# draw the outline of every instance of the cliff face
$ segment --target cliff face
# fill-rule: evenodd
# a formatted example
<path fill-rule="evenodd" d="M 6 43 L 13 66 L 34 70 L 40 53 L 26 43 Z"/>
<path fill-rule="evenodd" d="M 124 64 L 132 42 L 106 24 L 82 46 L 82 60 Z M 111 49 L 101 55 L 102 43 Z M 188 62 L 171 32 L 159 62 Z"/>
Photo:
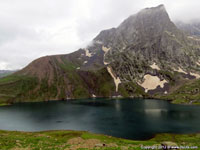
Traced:
<path fill-rule="evenodd" d="M 190 82 L 200 77 L 200 41 L 197 37 L 189 36 L 177 28 L 175 24 L 170 19 L 163 5 L 157 7 L 147 8 L 128 18 L 117 27 L 107 30 L 101 31 L 99 35 L 94 38 L 92 45 L 67 55 L 59 55 L 42 57 L 36 60 L 20 71 L 11 76 L 0 80 L 0 99 L 5 102 L 28 101 L 56 100 L 72 98 L 103 97 L 117 96 L 130 97 L 167 97 L 173 93 L 186 82 Z M 16 89 L 13 87 L 20 87 Z M 12 87 L 10 89 L 6 87 Z"/>

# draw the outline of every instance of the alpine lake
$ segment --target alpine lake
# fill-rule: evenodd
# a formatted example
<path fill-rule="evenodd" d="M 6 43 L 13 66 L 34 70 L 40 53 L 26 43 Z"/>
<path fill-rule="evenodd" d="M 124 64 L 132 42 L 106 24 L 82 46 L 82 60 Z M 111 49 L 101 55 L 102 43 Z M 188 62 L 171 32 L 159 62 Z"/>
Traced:
<path fill-rule="evenodd" d="M 88 131 L 94 133 L 103 134 L 127 139 L 138 140 L 146 140 L 153 137 L 155 134 L 164 133 L 168 133 L 187 134 L 200 132 L 200 106 L 182 105 L 173 104 L 168 101 L 148 99 L 114 99 L 99 98 L 95 99 L 87 99 L 63 101 L 54 101 L 30 103 L 21 103 L 0 107 L 0 130 L 19 131 L 36 131 L 59 130 L 69 130 Z"/>

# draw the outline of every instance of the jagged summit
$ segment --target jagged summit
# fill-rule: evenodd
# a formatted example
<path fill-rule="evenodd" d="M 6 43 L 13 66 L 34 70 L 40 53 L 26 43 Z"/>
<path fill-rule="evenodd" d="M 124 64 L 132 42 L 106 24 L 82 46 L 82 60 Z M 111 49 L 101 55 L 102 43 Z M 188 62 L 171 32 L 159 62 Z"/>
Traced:
<path fill-rule="evenodd" d="M 165 22 L 169 21 L 170 19 L 168 14 L 166 10 L 164 5 L 160 5 L 156 7 L 154 7 L 146 8 L 140 11 L 135 15 L 138 17 L 142 17 L 139 19 L 145 19 L 143 20 L 147 19 L 149 20 L 154 19 L 151 21 L 153 21 L 157 20 L 155 21 L 163 20 L 161 21 L 165 20 Z M 151 18 L 148 18 L 149 17 Z"/>
<path fill-rule="evenodd" d="M 169 17 L 164 5 L 162 4 L 156 7 L 153 7 L 145 8 L 138 12 L 136 15 L 143 15 L 150 16 L 154 15 L 158 16 L 159 15 L 163 15 L 163 17 Z"/>
<path fill-rule="evenodd" d="M 128 42 L 128 44 L 133 43 L 141 39 L 149 39 L 159 35 L 166 31 L 175 32 L 177 32 L 177 28 L 175 26 L 171 21 L 168 14 L 165 9 L 164 5 L 158 5 L 160 6 L 150 8 L 146 8 L 133 15 L 129 17 L 120 24 L 117 28 L 113 28 L 109 30 L 105 30 L 101 32 L 100 33 L 94 40 L 97 41 L 101 41 L 106 45 L 111 45 L 111 42 L 114 42 L 114 39 L 116 42 L 125 41 L 123 42 Z"/>
<path fill-rule="evenodd" d="M 164 4 L 160 4 L 160 5 L 153 7 L 144 8 L 144 9 L 140 11 L 149 10 L 157 10 L 155 9 L 160 10 L 162 10 L 166 12 L 166 10 Z"/>
<path fill-rule="evenodd" d="M 164 57 L 164 59 L 168 59 L 168 57 L 165 57 L 166 53 L 172 53 L 166 47 L 168 43 L 172 42 L 168 40 L 173 40 L 172 37 L 175 37 L 183 42 L 184 36 L 170 19 L 168 14 L 165 9 L 164 5 L 158 5 L 160 6 L 149 8 L 143 9 L 136 14 L 129 17 L 124 21 L 116 28 L 113 28 L 109 30 L 105 30 L 101 32 L 93 41 L 99 41 L 108 47 L 112 47 L 108 54 L 106 59 L 109 61 L 113 57 L 113 53 L 116 53 L 124 51 L 131 50 L 130 49 L 136 53 L 144 56 L 149 62 L 159 57 Z M 177 47 L 181 44 L 174 43 Z M 178 51 L 178 48 L 174 50 Z"/>

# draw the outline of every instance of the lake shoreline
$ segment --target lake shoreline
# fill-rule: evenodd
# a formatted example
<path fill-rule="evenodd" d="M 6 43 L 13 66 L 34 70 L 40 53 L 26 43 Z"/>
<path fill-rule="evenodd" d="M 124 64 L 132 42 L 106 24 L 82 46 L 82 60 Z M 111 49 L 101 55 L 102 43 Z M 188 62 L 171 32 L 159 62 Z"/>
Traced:
<path fill-rule="evenodd" d="M 160 98 L 154 97 L 117 97 L 113 96 L 115 97 L 102 97 L 90 98 L 92 97 L 87 98 L 73 99 L 57 100 L 53 100 L 37 101 L 31 101 L 33 102 L 29 101 L 18 102 L 12 103 L 4 103 L 0 104 L 0 107 L 4 106 L 15 105 L 13 104 L 29 103 L 34 103 L 45 102 L 60 101 L 65 101 L 63 102 L 70 101 L 78 100 L 91 99 L 91 100 L 98 99 L 107 99 L 111 100 L 118 99 L 116 100 L 131 99 L 143 99 L 156 100 L 160 101 L 159 100 L 167 101 L 171 103 L 171 104 L 175 104 L 184 105 L 195 106 L 196 104 L 196 106 L 200 105 L 200 103 L 174 103 L 175 100 L 171 99 Z"/>

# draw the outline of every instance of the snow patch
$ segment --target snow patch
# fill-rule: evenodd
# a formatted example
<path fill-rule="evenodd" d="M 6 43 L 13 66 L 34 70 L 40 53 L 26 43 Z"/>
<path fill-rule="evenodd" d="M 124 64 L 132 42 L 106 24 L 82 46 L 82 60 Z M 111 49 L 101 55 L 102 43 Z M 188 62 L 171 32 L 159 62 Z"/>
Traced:
<path fill-rule="evenodd" d="M 158 64 L 157 66 L 155 62 L 151 65 L 149 66 L 153 69 L 160 70 L 160 67 L 159 69 Z"/>
<path fill-rule="evenodd" d="M 109 63 L 105 61 L 105 57 L 108 52 L 111 48 L 109 48 L 102 46 L 102 50 L 104 51 L 104 65 L 108 65 Z"/>
<path fill-rule="evenodd" d="M 200 66 L 200 61 L 199 61 L 197 62 L 195 63 Z"/>
<path fill-rule="evenodd" d="M 198 41 L 200 41 L 200 39 L 190 36 L 188 36 L 188 38 Z"/>
<path fill-rule="evenodd" d="M 190 72 L 189 74 L 191 75 L 196 77 L 195 78 L 199 79 L 200 78 L 200 74 Z M 183 70 L 179 67 L 179 69 L 178 70 L 174 68 L 174 71 L 180 72 L 181 73 L 188 74 L 188 73 Z M 198 63 L 197 61 L 196 63 Z M 200 65 L 199 63 L 198 65 Z"/>
<path fill-rule="evenodd" d="M 196 73 L 191 73 L 190 71 L 190 75 L 195 76 L 197 80 L 198 79 L 200 78 L 200 75 Z"/>
<path fill-rule="evenodd" d="M 116 78 L 112 72 L 112 68 L 109 66 L 108 65 L 107 69 L 109 73 L 113 79 L 116 87 L 116 92 L 118 92 L 118 86 L 121 82 L 120 78 L 118 77 Z"/>
<path fill-rule="evenodd" d="M 98 40 L 94 42 L 97 44 L 103 44 L 103 42 Z"/>
<path fill-rule="evenodd" d="M 175 71 L 181 73 L 187 74 L 187 72 L 186 72 L 181 68 L 179 66 L 178 70 L 174 68 L 172 69 Z"/>
<path fill-rule="evenodd" d="M 84 65 L 85 64 L 89 61 L 84 61 Z"/>
<path fill-rule="evenodd" d="M 105 55 L 111 48 L 109 48 L 102 46 L 102 50 L 104 51 Z"/>
<path fill-rule="evenodd" d="M 104 61 L 104 65 L 108 65 L 109 63 Z"/>
<path fill-rule="evenodd" d="M 153 76 L 149 74 L 148 74 L 144 76 L 144 81 L 141 85 L 141 83 L 137 83 L 144 88 L 146 93 L 150 90 L 154 90 L 155 89 L 159 86 L 162 88 L 163 88 L 165 83 L 168 83 L 165 79 L 161 81 L 159 77 L 157 76 Z"/>
<path fill-rule="evenodd" d="M 88 49 L 85 49 L 85 55 L 88 57 L 92 57 L 92 53 L 90 53 Z"/>

